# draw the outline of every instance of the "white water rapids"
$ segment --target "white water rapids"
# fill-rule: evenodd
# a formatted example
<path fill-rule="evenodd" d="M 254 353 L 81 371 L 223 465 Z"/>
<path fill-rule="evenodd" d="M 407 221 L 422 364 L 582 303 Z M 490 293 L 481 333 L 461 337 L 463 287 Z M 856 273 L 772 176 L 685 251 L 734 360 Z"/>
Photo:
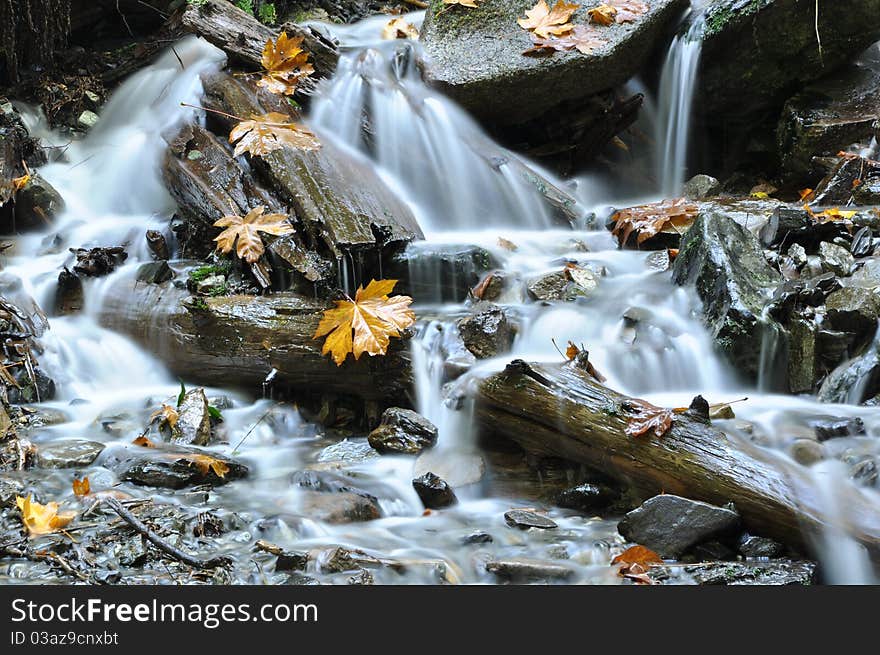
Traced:
<path fill-rule="evenodd" d="M 523 279 L 560 269 L 560 262 L 572 261 L 601 273 L 599 287 L 587 300 L 552 305 L 530 302 L 517 292 L 500 299 L 522 326 L 510 354 L 481 363 L 459 386 L 514 359 L 560 361 L 555 344 L 583 343 L 612 388 L 667 406 L 686 406 L 697 393 L 714 402 L 750 397 L 736 407 L 737 420 L 718 423 L 736 439 L 778 452 L 778 464 L 812 480 L 808 488 L 821 497 L 840 524 L 817 538 L 829 582 L 869 582 L 874 574 L 862 551 L 846 537 L 847 493 L 869 494 L 880 507 L 875 491 L 855 488 L 839 461 L 805 470 L 786 455 L 794 439 L 809 434 L 815 417 L 860 417 L 867 435 L 834 445 L 864 456 L 880 456 L 880 415 L 871 408 L 819 404 L 815 399 L 765 395 L 743 386 L 714 352 L 712 341 L 701 323 L 694 291 L 673 286 L 668 274 L 647 266 L 648 253 L 618 250 L 609 232 L 553 228 L 543 199 L 505 164 L 483 154 L 500 150 L 463 111 L 422 84 L 415 66 L 416 44 L 380 41 L 379 34 L 386 19 L 380 16 L 349 27 L 327 26 L 346 48 L 336 76 L 324 84 L 308 120 L 323 139 L 334 139 L 371 157 L 389 185 L 411 205 L 432 244 L 476 244 L 490 251 L 507 275 Z M 198 104 L 201 73 L 220 66 L 223 53 L 192 37 L 124 83 L 104 109 L 97 127 L 82 141 L 63 146 L 59 160 L 39 170 L 63 195 L 68 209 L 44 234 L 19 237 L 1 275 L 22 285 L 44 308 L 51 307 L 58 271 L 73 260 L 68 248 L 128 244 L 129 261 L 109 278 L 86 282 L 86 308 L 80 316 L 51 316 L 40 362 L 58 385 L 58 399 L 46 405 L 65 412 L 68 421 L 41 431 L 37 443 L 75 436 L 126 444 L 141 430 L 150 411 L 180 388 L 157 359 L 122 336 L 100 328 L 95 319 L 105 288 L 149 259 L 144 237 L 147 228 L 164 229 L 174 208 L 162 184 L 159 163 L 166 145 L 162 137 L 193 116 L 180 102 Z M 414 473 L 412 457 L 374 456 L 360 434 L 343 441 L 304 421 L 293 408 L 210 389 L 231 399 L 233 407 L 224 411 L 223 437 L 233 445 L 248 436 L 237 454 L 252 467 L 252 476 L 212 491 L 208 504 L 237 511 L 243 525 L 227 545 L 231 553 L 272 522 L 272 540 L 291 548 L 342 545 L 413 562 L 443 562 L 449 578 L 464 582 L 493 581 L 479 564 L 492 557 L 555 558 L 576 572 L 571 581 L 614 584 L 620 581 L 608 565 L 610 544 L 619 542 L 615 522 L 550 508 L 560 530 L 519 532 L 504 527 L 504 510 L 539 502 L 518 487 L 512 492 L 489 475 L 479 484 L 458 488 L 459 505 L 426 517 L 410 483 Z M 468 477 L 481 458 L 466 402 L 456 411 L 443 402 L 443 344 L 467 309 L 463 304 L 419 302 L 420 336 L 413 344 L 419 409 L 440 427 L 440 441 L 432 460 L 451 481 Z M 342 468 L 378 497 L 386 517 L 367 523 L 330 526 L 298 514 L 300 500 L 288 477 L 305 466 Z M 491 532 L 496 539 L 475 549 L 462 546 L 461 538 L 477 530 Z M 29 128 L 46 142 L 61 145 L 33 113 L 28 115 Z M 415 566 L 395 582 L 431 582 L 433 573 Z M 93 486 L 116 484 L 110 470 L 88 470 Z M 52 481 L 57 496 L 70 495 L 68 478 Z M 372 121 L 369 139 L 365 138 L 362 119 L 365 110 Z M 517 245 L 515 252 L 499 245 L 499 236 Z M 678 185 L 678 163 L 670 173 Z M 117 432 L 101 432 L 109 421 Z M 635 327 L 623 315 L 639 317 Z M 228 454 L 232 446 L 215 446 Z"/>

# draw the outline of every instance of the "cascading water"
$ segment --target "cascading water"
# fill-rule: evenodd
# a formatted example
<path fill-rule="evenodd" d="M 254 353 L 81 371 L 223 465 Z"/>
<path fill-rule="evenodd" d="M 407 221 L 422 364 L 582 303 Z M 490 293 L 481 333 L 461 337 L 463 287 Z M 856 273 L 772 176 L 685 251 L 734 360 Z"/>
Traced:
<path fill-rule="evenodd" d="M 660 194 L 665 197 L 675 197 L 680 195 L 687 173 L 687 159 L 689 154 L 692 110 L 702 47 L 702 35 L 705 27 L 702 10 L 695 5 L 685 30 L 674 38 L 662 70 L 659 94 L 659 115 L 656 127 L 657 156 L 656 165 Z"/>

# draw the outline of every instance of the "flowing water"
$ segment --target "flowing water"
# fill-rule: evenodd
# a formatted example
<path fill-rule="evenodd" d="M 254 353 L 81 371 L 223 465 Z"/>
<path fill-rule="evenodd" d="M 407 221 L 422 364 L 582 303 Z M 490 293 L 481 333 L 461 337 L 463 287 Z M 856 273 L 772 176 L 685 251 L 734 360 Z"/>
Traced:
<path fill-rule="evenodd" d="M 252 467 L 250 477 L 216 488 L 199 501 L 159 490 L 153 498 L 226 512 L 231 530 L 215 543 L 237 559 L 234 581 L 283 582 L 287 575 L 253 568 L 252 542 L 261 537 L 291 549 L 351 547 L 407 566 L 379 567 L 376 582 L 496 582 L 484 563 L 497 558 L 523 557 L 552 562 L 572 572 L 569 582 L 618 584 L 620 580 L 609 565 L 611 549 L 620 542 L 615 521 L 554 508 L 551 495 L 575 480 L 576 471 L 524 470 L 516 456 L 477 443 L 467 393 L 475 380 L 515 359 L 561 361 L 556 345 L 584 344 L 610 387 L 668 406 L 686 406 L 698 392 L 714 402 L 750 397 L 736 407 L 737 420 L 715 422 L 746 447 L 765 449 L 841 520 L 816 538 L 830 581 L 867 582 L 874 575 L 862 552 L 846 537 L 847 509 L 852 494 L 862 494 L 879 507 L 876 491 L 851 484 L 845 462 L 880 456 L 880 415 L 869 408 L 821 404 L 813 399 L 766 395 L 744 387 L 714 352 L 712 341 L 701 324 L 694 290 L 672 286 L 668 272 L 651 268 L 648 253 L 618 250 L 609 232 L 555 228 L 537 190 L 524 181 L 514 157 L 495 146 L 457 106 L 427 89 L 417 74 L 417 44 L 380 41 L 382 17 L 347 27 L 328 26 L 346 47 L 337 75 L 322 87 L 309 120 L 321 136 L 358 149 L 373 159 L 390 186 L 412 205 L 432 247 L 474 244 L 489 250 L 509 278 L 523 280 L 558 269 L 569 260 L 594 271 L 600 280 L 596 292 L 573 303 L 530 303 L 516 284 L 499 301 L 520 326 L 511 354 L 481 364 L 447 387 L 457 319 L 470 311 L 464 303 L 416 298 L 419 334 L 412 342 L 418 409 L 440 428 L 439 446 L 419 460 L 404 456 L 377 456 L 363 435 L 330 430 L 306 422 L 292 405 L 213 388 L 207 393 L 226 405 L 217 452 L 235 455 Z M 58 383 L 58 399 L 43 406 L 63 412 L 66 421 L 32 434 L 37 445 L 76 437 L 104 441 L 109 449 L 128 447 L 159 403 L 175 396 L 179 387 L 156 358 L 122 336 L 101 328 L 95 319 L 106 290 L 148 259 L 143 232 L 168 223 L 174 205 L 162 187 L 158 162 L 166 145 L 161 136 L 195 115 L 179 103 L 198 103 L 200 73 L 220 66 L 223 53 L 195 39 L 187 39 L 165 57 L 124 83 L 104 110 L 99 124 L 85 140 L 68 145 L 59 161 L 39 171 L 63 194 L 69 209 L 47 233 L 19 238 L 3 272 L 46 307 L 51 307 L 54 282 L 61 267 L 72 264 L 68 247 L 128 245 L 129 262 L 108 278 L 86 282 L 86 309 L 80 316 L 50 316 L 41 363 Z M 290 475 L 305 468 L 343 473 L 379 499 L 384 517 L 370 522 L 338 525 L 312 520 Z M 796 439 L 812 434 L 811 421 L 828 416 L 861 418 L 866 428 L 863 437 L 834 440 L 832 463 L 805 469 L 786 455 Z M 409 481 L 427 465 L 454 485 L 461 502 L 452 508 L 426 515 Z M 560 525 L 557 531 L 507 529 L 503 513 L 514 507 L 540 507 Z M 114 487 L 141 498 L 151 492 L 119 482 L 99 461 L 86 469 L 94 488 Z M 38 482 L 41 495 L 58 499 L 70 498 L 70 472 L 50 471 Z M 32 564 L 10 564 L 5 579 L 28 581 Z M 48 141 L 58 140 L 30 113 L 30 128 Z M 492 541 L 464 544 L 462 540 L 478 531 L 491 535 Z M 173 582 L 173 574 L 154 569 L 146 579 Z M 325 578 L 344 583 L 351 574 Z"/>

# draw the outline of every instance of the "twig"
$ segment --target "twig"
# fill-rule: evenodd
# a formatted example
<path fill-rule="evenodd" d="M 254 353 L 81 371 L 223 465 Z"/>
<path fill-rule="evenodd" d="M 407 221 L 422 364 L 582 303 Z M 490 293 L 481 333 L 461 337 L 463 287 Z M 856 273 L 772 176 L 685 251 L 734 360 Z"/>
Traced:
<path fill-rule="evenodd" d="M 231 562 L 228 557 L 216 557 L 206 560 L 191 555 L 173 546 L 165 541 L 132 514 L 115 498 L 109 497 L 103 501 L 127 523 L 160 550 L 172 557 L 188 565 L 202 569 L 208 569 L 226 566 Z"/>
<path fill-rule="evenodd" d="M 817 40 L 818 48 L 818 52 L 820 60 L 820 66 L 824 67 L 824 63 L 823 50 L 819 28 L 819 0 L 816 0 L 815 5 L 815 32 Z"/>
<path fill-rule="evenodd" d="M 242 444 L 250 435 L 256 428 L 269 414 L 272 410 L 284 403 L 276 403 L 272 405 L 262 414 L 241 439 L 232 450 L 233 455 L 237 453 L 239 448 Z"/>
<path fill-rule="evenodd" d="M 41 551 L 31 552 L 27 550 L 22 550 L 10 545 L 2 546 L 2 551 L 11 556 L 36 562 L 44 562 L 51 565 L 55 564 L 65 572 L 86 583 L 92 584 L 96 583 L 103 584 L 100 580 L 94 579 L 75 569 L 66 558 L 52 551 Z"/>

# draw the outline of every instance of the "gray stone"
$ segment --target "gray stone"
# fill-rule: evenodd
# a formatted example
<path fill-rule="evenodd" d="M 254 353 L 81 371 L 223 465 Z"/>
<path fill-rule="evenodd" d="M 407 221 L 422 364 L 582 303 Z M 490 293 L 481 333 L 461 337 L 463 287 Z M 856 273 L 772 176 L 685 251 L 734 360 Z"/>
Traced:
<path fill-rule="evenodd" d="M 741 555 L 748 558 L 765 558 L 774 559 L 782 556 L 786 550 L 785 546 L 769 538 L 750 535 L 746 533 L 742 535 L 739 541 L 738 548 Z"/>
<path fill-rule="evenodd" d="M 15 194 L 14 224 L 10 224 L 8 232 L 23 232 L 41 230 L 52 224 L 54 220 L 65 208 L 65 203 L 57 190 L 38 174 L 33 174 L 29 182 Z"/>
<path fill-rule="evenodd" d="M 558 527 L 556 523 L 550 519 L 540 514 L 531 511 L 514 509 L 508 511 L 504 514 L 505 522 L 511 527 L 522 529 L 536 528 L 543 529 L 554 529 Z"/>
<path fill-rule="evenodd" d="M 39 446 L 37 453 L 37 465 L 43 468 L 71 468 L 86 467 L 92 464 L 105 447 L 104 443 L 77 439 L 59 441 Z"/>
<path fill-rule="evenodd" d="M 759 585 L 763 586 L 810 585 L 814 583 L 816 578 L 816 563 L 808 561 L 779 560 L 768 562 L 720 562 L 704 566 L 684 567 L 684 572 L 692 576 L 697 585 Z"/>
<path fill-rule="evenodd" d="M 524 558 L 508 558 L 497 560 L 492 560 L 486 563 L 486 570 L 501 579 L 512 582 L 558 581 L 570 579 L 574 574 L 574 570 L 566 566 L 551 562 L 541 560 Z"/>
<path fill-rule="evenodd" d="M 451 487 L 444 480 L 429 472 L 411 481 L 413 486 L 424 506 L 429 509 L 439 509 L 451 506 L 457 503 L 457 499 Z"/>
<path fill-rule="evenodd" d="M 176 489 L 203 484 L 218 486 L 246 476 L 248 472 L 247 466 L 230 458 L 213 453 L 195 450 L 180 450 L 150 449 L 150 453 L 133 457 L 120 461 L 113 467 L 118 473 L 120 479 L 139 485 L 172 489 Z M 213 467 L 204 460 L 200 461 L 193 457 L 200 455 L 210 457 L 211 462 L 216 461 L 226 469 L 222 476 L 218 475 Z"/>
<path fill-rule="evenodd" d="M 820 443 L 812 439 L 802 438 L 794 440 L 789 447 L 789 451 L 791 456 L 795 461 L 804 466 L 810 466 L 816 463 L 824 460 L 827 456 L 826 448 Z"/>
<path fill-rule="evenodd" d="M 676 559 L 697 544 L 724 536 L 734 534 L 740 526 L 740 517 L 735 511 L 672 495 L 665 494 L 653 497 L 634 510 L 628 513 L 618 525 L 619 533 L 629 541 L 648 547 L 665 559 Z"/>
<path fill-rule="evenodd" d="M 615 489 L 600 483 L 584 483 L 561 492 L 556 499 L 556 504 L 560 507 L 571 509 L 586 513 L 592 513 L 607 509 L 609 505 L 615 502 L 620 495 Z"/>
<path fill-rule="evenodd" d="M 831 243 L 823 241 L 820 245 L 819 250 L 819 254 L 823 270 L 830 272 L 842 277 L 849 276 L 852 272 L 855 263 L 854 258 L 847 248 Z"/>
<path fill-rule="evenodd" d="M 403 251 L 392 258 L 388 273 L 390 277 L 401 279 L 400 290 L 427 302 L 462 302 L 468 297 L 468 293 L 477 285 L 485 274 L 498 268 L 499 264 L 493 255 L 484 248 L 469 244 L 433 244 L 429 242 L 414 242 Z"/>
<path fill-rule="evenodd" d="M 206 295 L 214 295 L 225 288 L 226 284 L 226 279 L 224 275 L 212 275 L 196 283 L 196 289 L 199 294 Z"/>
<path fill-rule="evenodd" d="M 177 409 L 178 413 L 178 420 L 176 425 L 172 430 L 172 441 L 179 444 L 200 446 L 208 444 L 212 436 L 212 428 L 209 410 L 209 404 L 203 388 L 187 391 Z"/>
<path fill-rule="evenodd" d="M 310 491 L 303 491 L 302 496 L 302 503 L 301 508 L 304 515 L 312 519 L 329 523 L 340 524 L 375 520 L 383 515 L 376 499 L 350 492 L 329 493 Z"/>
<path fill-rule="evenodd" d="M 562 300 L 569 301 L 589 295 L 598 286 L 598 280 L 596 274 L 588 269 L 578 269 L 583 277 L 579 277 L 580 283 L 569 278 L 565 271 L 561 271 L 545 274 L 532 279 L 527 284 L 528 295 L 534 300 L 541 301 L 557 301 Z"/>
<path fill-rule="evenodd" d="M 513 329 L 503 309 L 493 305 L 478 305 L 475 315 L 458 320 L 457 329 L 466 348 L 478 359 L 484 359 L 494 357 L 507 352 L 510 348 L 515 337 Z"/>
<path fill-rule="evenodd" d="M 368 437 L 370 445 L 381 453 L 395 453 L 416 454 L 427 448 L 432 447 L 436 442 L 438 434 L 437 428 L 430 421 L 414 411 L 400 408 L 388 408 L 383 414 L 381 423 Z"/>
<path fill-rule="evenodd" d="M 485 473 L 485 463 L 482 457 L 474 453 L 458 452 L 449 452 L 441 450 L 428 450 L 421 453 L 414 465 L 413 475 L 418 477 L 432 471 L 454 488 L 460 488 L 480 481 Z"/>
<path fill-rule="evenodd" d="M 715 178 L 711 176 L 703 174 L 699 174 L 694 176 L 684 184 L 683 194 L 687 198 L 693 200 L 702 200 L 719 194 L 721 190 L 721 183 Z"/>
<path fill-rule="evenodd" d="M 141 265 L 138 269 L 136 279 L 140 282 L 151 284 L 160 284 L 175 278 L 174 272 L 165 260 L 148 262 Z"/>
<path fill-rule="evenodd" d="M 880 299 L 874 291 L 858 287 L 844 287 L 830 294 L 826 301 L 826 312 L 829 322 L 835 329 L 860 335 L 868 335 L 869 339 L 873 337 L 877 327 L 877 322 L 880 317 Z"/>
<path fill-rule="evenodd" d="M 811 421 L 810 425 L 814 429 L 817 440 L 823 442 L 832 439 L 863 435 L 866 433 L 865 425 L 862 419 L 858 417 L 827 417 Z"/>
<path fill-rule="evenodd" d="M 89 110 L 85 110 L 78 116 L 77 122 L 80 127 L 88 129 L 94 127 L 97 123 L 99 119 L 97 114 Z"/>
<path fill-rule="evenodd" d="M 479 544 L 492 543 L 494 540 L 492 536 L 485 532 L 479 531 L 467 535 L 461 539 L 461 543 L 465 545 Z"/>
<path fill-rule="evenodd" d="M 880 355 L 876 344 L 868 349 L 864 354 L 841 364 L 831 372 L 822 384 L 819 390 L 818 397 L 822 402 L 859 404 L 880 393 Z"/>

